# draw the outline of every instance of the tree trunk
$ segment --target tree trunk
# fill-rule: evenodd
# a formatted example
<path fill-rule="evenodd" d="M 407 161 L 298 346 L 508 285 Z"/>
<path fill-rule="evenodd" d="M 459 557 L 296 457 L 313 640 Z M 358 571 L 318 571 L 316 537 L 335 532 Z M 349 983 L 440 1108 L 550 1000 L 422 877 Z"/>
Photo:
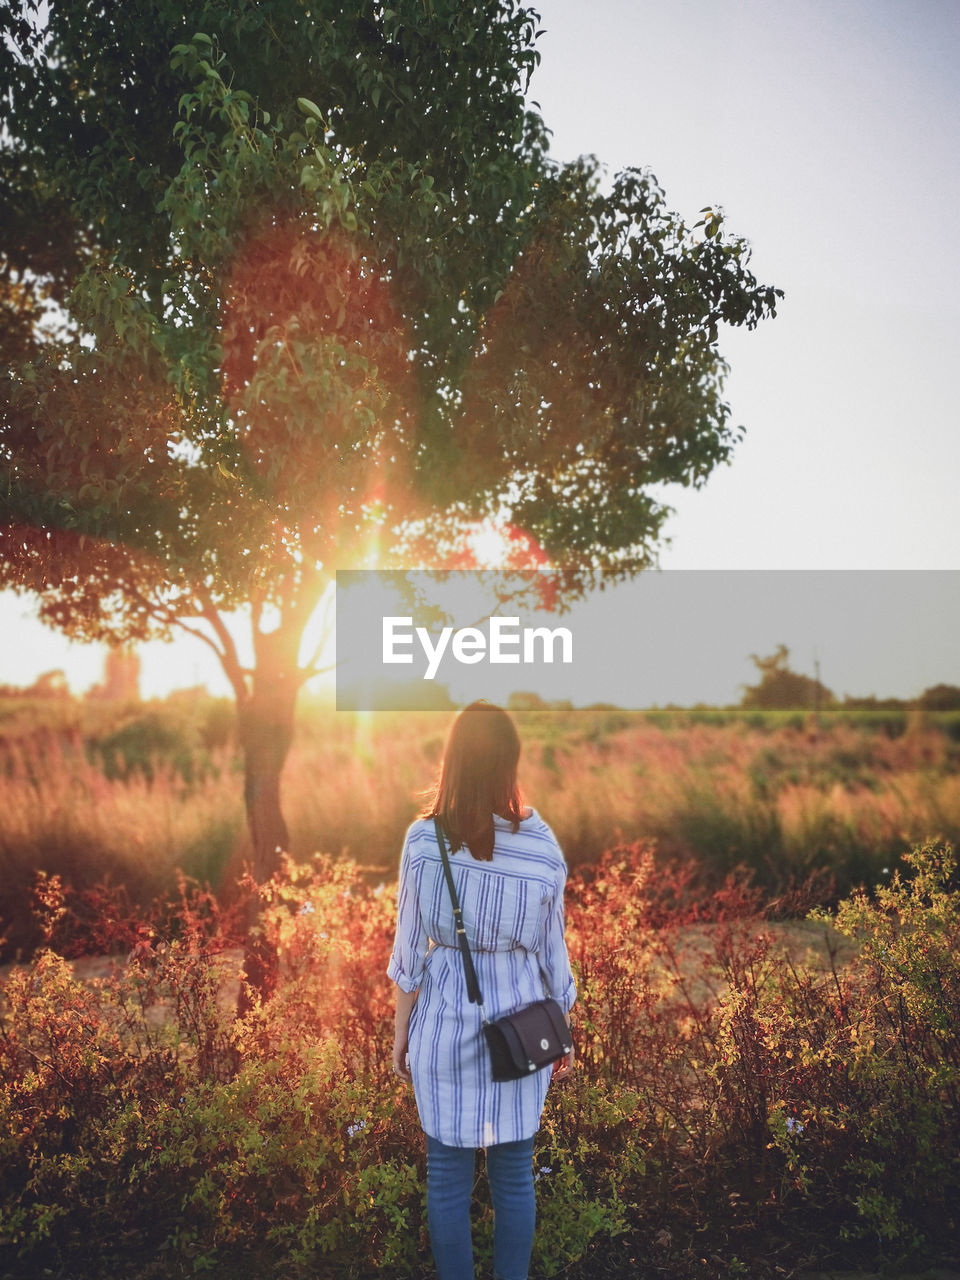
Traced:
<path fill-rule="evenodd" d="M 253 851 L 252 874 L 258 885 L 270 878 L 280 865 L 280 854 L 289 848 L 288 830 L 282 813 L 280 789 L 281 775 L 293 738 L 294 712 L 299 685 L 296 671 L 258 665 L 250 695 L 238 709 L 238 732 L 244 759 L 244 794 L 246 813 Z M 276 980 L 277 958 L 275 951 L 263 938 L 259 928 L 260 903 L 253 897 L 248 909 L 244 965 L 248 987 L 264 996 L 270 995 Z M 250 1006 L 249 992 L 242 992 L 240 1011 Z"/>

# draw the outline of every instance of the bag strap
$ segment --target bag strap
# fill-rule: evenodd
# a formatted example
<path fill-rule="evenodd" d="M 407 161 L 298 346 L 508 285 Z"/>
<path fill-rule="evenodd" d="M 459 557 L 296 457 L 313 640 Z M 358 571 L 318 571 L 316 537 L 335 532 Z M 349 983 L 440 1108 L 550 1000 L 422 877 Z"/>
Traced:
<path fill-rule="evenodd" d="M 482 1006 L 482 996 L 465 931 L 461 910 L 453 879 L 443 833 L 438 816 L 434 815 L 435 831 L 439 846 L 444 873 L 452 904 L 459 948 L 461 952 L 465 973 L 468 998 L 470 1002 Z"/>

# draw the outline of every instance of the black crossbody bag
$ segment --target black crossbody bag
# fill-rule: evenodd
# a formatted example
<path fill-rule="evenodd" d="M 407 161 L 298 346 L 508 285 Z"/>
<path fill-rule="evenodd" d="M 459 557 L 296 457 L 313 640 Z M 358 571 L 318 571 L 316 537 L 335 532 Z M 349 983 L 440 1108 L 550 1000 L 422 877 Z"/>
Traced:
<path fill-rule="evenodd" d="M 571 1033 L 558 1002 L 552 998 L 545 998 L 492 1022 L 483 1017 L 483 1030 L 490 1053 L 493 1081 L 504 1081 L 522 1078 L 565 1056 L 573 1049 Z M 446 881 L 452 903 L 458 941 L 463 961 L 469 1002 L 482 1006 L 482 995 L 466 936 L 443 833 L 439 820 L 435 816 L 434 823 Z"/>

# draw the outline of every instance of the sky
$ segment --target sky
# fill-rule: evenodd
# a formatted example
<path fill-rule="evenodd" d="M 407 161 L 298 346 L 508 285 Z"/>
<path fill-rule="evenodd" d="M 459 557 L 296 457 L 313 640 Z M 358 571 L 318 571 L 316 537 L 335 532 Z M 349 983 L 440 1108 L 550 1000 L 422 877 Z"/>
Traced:
<path fill-rule="evenodd" d="M 754 330 L 722 333 L 721 350 L 732 365 L 725 396 L 747 433 L 732 457 L 699 491 L 664 487 L 659 496 L 674 507 L 659 565 L 670 571 L 781 571 L 787 596 L 797 571 L 960 571 L 955 509 L 960 460 L 955 385 L 960 335 L 960 261 L 954 224 L 960 202 L 960 6 L 952 0 L 726 0 L 541 0 L 541 62 L 529 89 L 553 133 L 552 152 L 561 161 L 593 152 L 613 171 L 649 166 L 665 189 L 668 203 L 692 224 L 705 204 L 723 206 L 729 228 L 752 242 L 754 274 L 786 292 L 777 317 Z M 0 594 L 1 682 L 25 685 L 46 669 L 62 667 L 77 692 L 99 678 L 103 650 L 72 646 L 30 619 L 28 603 Z M 838 692 L 911 695 L 940 680 L 960 683 L 950 646 L 938 642 L 920 667 L 906 626 L 901 646 L 877 643 L 859 678 L 855 662 Z M 713 695 L 701 687 L 676 701 L 725 700 L 752 671 L 748 655 L 786 642 L 809 674 L 818 636 L 785 619 L 775 642 L 759 605 L 753 643 L 746 639 L 735 668 L 717 670 Z M 143 689 L 149 695 L 205 680 L 226 691 L 212 660 L 196 641 L 144 650 Z M 628 628 L 637 621 L 638 597 L 625 588 L 592 609 L 608 626 Z M 916 578 L 951 597 L 923 608 L 952 633 L 960 575 L 929 576 Z M 853 633 L 855 594 L 832 591 L 831 634 Z"/>
<path fill-rule="evenodd" d="M 650 166 L 674 208 L 693 223 L 705 204 L 723 205 L 729 227 L 752 243 L 754 273 L 786 291 L 777 318 L 753 330 L 727 333 L 721 347 L 732 366 L 726 397 L 747 433 L 730 466 L 717 470 L 703 490 L 664 493 L 677 512 L 666 531 L 673 541 L 660 558 L 663 568 L 960 568 L 955 510 L 960 444 L 954 382 L 960 335 L 960 261 L 953 226 L 960 199 L 960 6 L 950 0 L 822 0 L 638 3 L 627 0 L 543 0 L 542 62 L 531 89 L 554 133 L 553 150 L 562 160 L 593 151 L 613 169 Z"/>

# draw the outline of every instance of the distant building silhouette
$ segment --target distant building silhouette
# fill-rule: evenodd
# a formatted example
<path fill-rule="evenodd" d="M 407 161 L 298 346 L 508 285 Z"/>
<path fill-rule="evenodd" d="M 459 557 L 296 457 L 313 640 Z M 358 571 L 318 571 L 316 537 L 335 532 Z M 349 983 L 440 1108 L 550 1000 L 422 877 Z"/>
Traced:
<path fill-rule="evenodd" d="M 139 687 L 141 664 L 139 656 L 131 646 L 116 646 L 108 650 L 104 663 L 104 676 L 103 683 L 93 686 L 87 694 L 88 698 L 94 700 L 125 702 L 136 702 L 140 700 L 140 691 Z"/>

